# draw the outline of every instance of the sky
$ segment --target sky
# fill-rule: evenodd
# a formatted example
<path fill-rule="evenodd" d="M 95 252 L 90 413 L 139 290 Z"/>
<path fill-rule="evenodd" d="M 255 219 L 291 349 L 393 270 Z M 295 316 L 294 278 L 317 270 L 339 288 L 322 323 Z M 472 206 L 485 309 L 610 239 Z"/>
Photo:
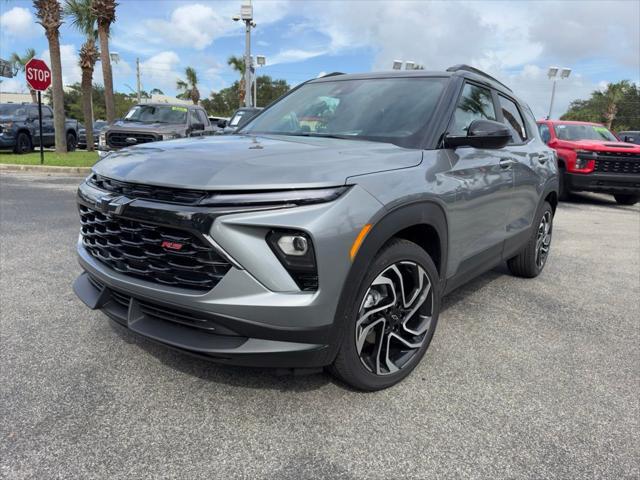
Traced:
<path fill-rule="evenodd" d="M 553 117 L 561 115 L 573 99 L 587 98 L 593 90 L 606 88 L 607 83 L 627 79 L 640 84 L 640 0 L 489 1 L 353 0 L 254 0 L 254 16 L 257 26 L 252 35 L 252 53 L 266 56 L 268 64 L 257 72 L 285 79 L 293 85 L 329 72 L 361 72 L 389 70 L 394 60 L 415 61 L 429 70 L 442 70 L 454 64 L 464 63 L 483 69 L 511 87 L 513 91 L 530 105 L 538 118 L 548 113 L 552 82 L 545 76 L 549 65 L 572 68 L 571 77 L 558 82 Z M 116 23 L 112 27 L 110 49 L 121 56 L 120 62 L 112 66 L 116 91 L 132 92 L 136 85 L 135 71 L 136 59 L 140 60 L 143 90 L 158 88 L 170 96 L 176 93 L 175 84 L 188 65 L 197 69 L 202 97 L 231 85 L 239 76 L 225 62 L 230 55 L 242 55 L 244 51 L 244 25 L 231 19 L 239 11 L 242 1 L 193 1 L 119 0 Z M 21 53 L 31 46 L 39 57 L 49 61 L 48 46 L 43 28 L 36 23 L 31 0 L 1 0 L 0 5 L 0 57 L 6 59 L 15 51 Z M 64 84 L 80 81 L 77 52 L 83 40 L 67 20 L 61 28 L 61 51 Z M 0 91 L 26 91 L 23 74 L 0 83 Z M 94 78 L 96 83 L 102 83 L 99 63 Z"/>

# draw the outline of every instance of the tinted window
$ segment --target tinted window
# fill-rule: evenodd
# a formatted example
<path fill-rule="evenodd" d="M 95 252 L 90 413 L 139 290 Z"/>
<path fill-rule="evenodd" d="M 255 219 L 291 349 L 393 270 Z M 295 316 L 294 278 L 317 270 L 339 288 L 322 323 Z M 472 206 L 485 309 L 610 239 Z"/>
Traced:
<path fill-rule="evenodd" d="M 514 102 L 500 95 L 499 96 L 499 102 L 504 121 L 510 128 L 512 132 L 512 139 L 513 143 L 522 143 L 527 139 L 527 135 L 523 118 Z"/>
<path fill-rule="evenodd" d="M 28 112 L 28 116 L 31 118 L 38 118 L 39 116 L 38 108 L 36 107 L 30 107 Z"/>
<path fill-rule="evenodd" d="M 277 102 L 254 119 L 245 127 L 245 131 L 290 135 L 321 136 L 325 135 L 385 142 L 396 142 L 407 138 L 421 130 L 431 118 L 446 81 L 442 78 L 379 78 L 323 81 L 305 84 Z"/>
<path fill-rule="evenodd" d="M 42 109 L 43 118 L 51 118 L 53 117 L 53 113 L 51 109 L 49 107 L 43 106 Z"/>
<path fill-rule="evenodd" d="M 190 110 L 189 112 L 190 122 L 192 125 L 195 124 L 202 123 L 200 119 L 199 119 L 196 111 L 194 110 Z"/>
<path fill-rule="evenodd" d="M 0 107 L 0 115 L 7 116 L 27 116 L 27 109 L 24 105 L 20 104 L 2 104 Z"/>
<path fill-rule="evenodd" d="M 139 105 L 133 107 L 127 114 L 124 119 L 125 122 L 132 121 L 147 123 L 159 123 L 182 124 L 186 123 L 188 109 L 186 107 L 176 106 L 165 106 L 143 105 Z"/>
<path fill-rule="evenodd" d="M 451 136 L 466 136 L 469 125 L 475 120 L 480 119 L 496 120 L 496 116 L 491 92 L 489 89 L 471 84 L 466 84 L 463 90 L 462 95 L 458 103 L 449 132 Z"/>
<path fill-rule="evenodd" d="M 541 137 L 542 137 L 543 142 L 547 143 L 550 141 L 551 137 L 550 131 L 548 126 L 545 124 L 541 124 L 538 126 Z"/>

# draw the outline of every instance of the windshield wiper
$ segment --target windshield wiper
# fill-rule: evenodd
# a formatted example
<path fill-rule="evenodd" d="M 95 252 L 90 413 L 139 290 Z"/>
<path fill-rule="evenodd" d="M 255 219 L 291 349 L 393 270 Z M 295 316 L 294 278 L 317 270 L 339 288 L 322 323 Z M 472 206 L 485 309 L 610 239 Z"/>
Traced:
<path fill-rule="evenodd" d="M 272 134 L 292 136 L 307 137 L 330 138 L 342 139 L 355 140 L 365 140 L 356 135 L 334 134 L 327 133 L 309 132 L 254 132 L 257 134 Z"/>

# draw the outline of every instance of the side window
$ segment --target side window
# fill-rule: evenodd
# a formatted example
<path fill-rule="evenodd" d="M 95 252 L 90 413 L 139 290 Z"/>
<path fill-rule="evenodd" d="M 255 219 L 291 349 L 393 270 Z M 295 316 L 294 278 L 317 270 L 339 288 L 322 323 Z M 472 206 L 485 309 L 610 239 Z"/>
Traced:
<path fill-rule="evenodd" d="M 191 125 L 199 123 L 201 123 L 201 122 L 197 115 L 196 110 L 189 110 L 190 123 Z"/>
<path fill-rule="evenodd" d="M 53 116 L 52 110 L 49 108 L 51 107 L 43 106 L 42 109 L 43 118 L 52 118 Z"/>
<path fill-rule="evenodd" d="M 551 140 L 551 136 L 549 128 L 546 124 L 539 124 L 538 128 L 543 141 L 547 144 Z"/>
<path fill-rule="evenodd" d="M 203 110 L 198 109 L 196 111 L 199 118 L 199 122 L 206 126 L 205 127 L 209 126 L 209 120 L 206 114 Z"/>
<path fill-rule="evenodd" d="M 503 117 L 504 117 L 504 122 L 509 126 L 512 131 L 512 143 L 522 143 L 526 141 L 527 137 L 524 120 L 518 108 L 514 102 L 499 94 L 499 102 Z"/>
<path fill-rule="evenodd" d="M 475 120 L 480 119 L 496 120 L 496 115 L 491 92 L 489 89 L 471 84 L 466 84 L 464 88 L 458 104 L 455 111 L 452 123 L 448 132 L 454 136 L 466 136 L 469 125 Z"/>
<path fill-rule="evenodd" d="M 36 119 L 39 117 L 38 108 L 36 107 L 30 107 L 28 113 L 28 117 L 32 119 Z M 43 110 L 43 116 L 44 114 L 44 108 Z"/>

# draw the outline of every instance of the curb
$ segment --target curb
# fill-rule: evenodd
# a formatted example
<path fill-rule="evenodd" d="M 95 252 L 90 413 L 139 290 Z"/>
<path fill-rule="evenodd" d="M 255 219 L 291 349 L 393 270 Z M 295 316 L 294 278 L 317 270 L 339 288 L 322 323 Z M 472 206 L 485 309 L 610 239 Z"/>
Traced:
<path fill-rule="evenodd" d="M 71 167 L 57 166 L 35 165 L 5 164 L 0 164 L 0 172 L 24 172 L 44 174 L 86 176 L 91 173 L 91 167 Z"/>

